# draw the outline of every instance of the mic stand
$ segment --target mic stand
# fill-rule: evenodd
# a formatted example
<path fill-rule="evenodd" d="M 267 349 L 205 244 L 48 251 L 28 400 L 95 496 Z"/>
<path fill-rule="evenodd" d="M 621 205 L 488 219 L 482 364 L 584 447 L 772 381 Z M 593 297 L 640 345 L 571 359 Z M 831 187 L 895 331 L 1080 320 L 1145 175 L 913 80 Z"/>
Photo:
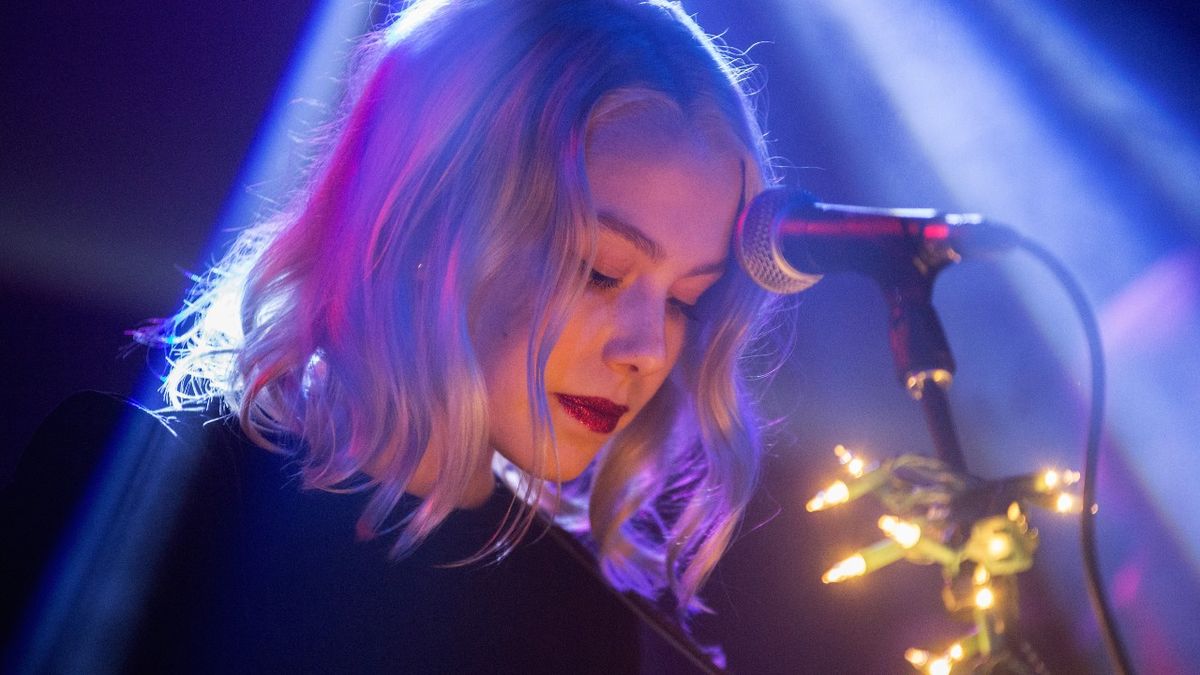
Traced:
<path fill-rule="evenodd" d="M 932 303 L 932 287 L 937 273 L 957 256 L 950 256 L 939 264 L 915 254 L 909 263 L 886 267 L 876 277 L 889 309 L 889 340 L 898 379 L 912 397 L 920 402 L 940 467 L 921 466 L 921 459 L 900 457 L 882 471 L 872 473 L 889 475 L 891 488 L 898 493 L 938 492 L 929 485 L 941 482 L 947 525 L 942 542 L 919 537 L 916 542 L 903 541 L 903 529 L 913 524 L 886 515 L 879 524 L 894 542 L 903 542 L 887 559 L 899 557 L 899 549 L 912 547 L 909 558 L 942 563 L 946 571 L 943 598 L 950 614 L 975 624 L 976 631 L 938 659 L 925 650 L 911 649 L 905 655 L 915 668 L 930 673 L 943 672 L 934 660 L 944 661 L 947 673 L 968 656 L 977 659 L 971 672 L 1029 674 L 1045 669 L 1029 644 L 1018 637 L 1015 573 L 1031 566 L 1037 531 L 1030 530 L 1015 500 L 1005 517 L 986 513 L 997 498 L 1046 501 L 1053 488 L 1043 476 L 1005 479 L 990 488 L 968 472 L 947 394 L 957 368 L 941 323 Z M 980 600 L 980 589 L 1006 597 L 1008 607 L 1002 610 Z M 939 476 L 923 486 L 904 485 L 913 475 Z M 827 582 L 840 580 L 837 566 L 822 579 Z M 843 447 L 838 459 L 845 465 L 853 461 Z M 888 499 L 885 486 L 883 501 L 899 507 L 903 500 Z M 865 571 L 882 561 L 867 562 Z M 988 568 L 1007 574 L 989 574 Z M 970 494 L 978 490 L 988 497 Z M 996 544 L 1007 542 L 1008 550 Z"/>
<path fill-rule="evenodd" d="M 889 308 L 889 341 L 899 381 L 912 396 L 921 403 L 937 457 L 956 472 L 966 473 L 966 466 L 946 392 L 953 380 L 955 365 L 942 325 L 932 304 L 932 289 L 934 278 L 941 268 L 921 265 L 894 270 L 877 278 Z"/>

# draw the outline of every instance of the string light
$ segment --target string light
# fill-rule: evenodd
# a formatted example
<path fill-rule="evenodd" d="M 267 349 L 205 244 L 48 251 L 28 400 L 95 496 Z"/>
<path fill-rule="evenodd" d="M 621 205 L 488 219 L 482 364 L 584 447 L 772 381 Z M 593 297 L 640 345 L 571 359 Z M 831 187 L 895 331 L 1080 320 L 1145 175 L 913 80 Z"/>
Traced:
<path fill-rule="evenodd" d="M 872 493 L 892 512 L 879 517 L 877 524 L 886 538 L 838 562 L 821 576 L 824 583 L 837 583 L 867 574 L 904 558 L 920 563 L 940 563 L 947 583 L 946 607 L 952 612 L 973 607 L 969 614 L 975 630 L 936 655 L 924 649 L 910 648 L 903 655 L 913 667 L 929 675 L 949 675 L 958 663 L 971 670 L 994 661 L 993 650 L 1007 651 L 1002 638 L 1006 622 L 999 617 L 1016 616 L 1015 611 L 1000 604 L 1011 601 L 1011 594 L 995 592 L 993 579 L 1008 580 L 1031 566 L 1038 543 L 1037 532 L 1029 527 L 1023 507 L 1030 502 L 1062 513 L 1079 512 L 1082 507 L 1077 496 L 1065 490 L 1080 480 L 1079 472 L 1050 468 L 1034 474 L 989 481 L 953 471 L 937 460 L 909 454 L 872 465 L 840 444 L 833 451 L 848 477 L 830 483 L 806 504 L 808 511 L 820 511 Z M 981 499 L 1010 500 L 1005 511 L 975 514 L 969 521 L 954 505 Z M 969 525 L 970 535 L 964 541 L 961 535 Z M 970 585 L 960 586 L 969 573 Z"/>
<path fill-rule="evenodd" d="M 921 529 L 918 524 L 902 520 L 894 516 L 886 515 L 879 518 L 878 525 L 885 534 L 906 549 L 912 549 L 921 539 Z"/>
<path fill-rule="evenodd" d="M 846 483 L 841 480 L 836 480 L 806 503 L 806 511 L 813 512 L 823 510 L 829 507 L 845 503 L 849 501 L 850 497 L 849 489 Z"/>
<path fill-rule="evenodd" d="M 837 480 L 833 482 L 806 503 L 806 510 L 811 512 L 823 510 L 832 506 L 840 505 L 873 491 L 886 483 L 891 475 L 890 469 L 877 468 L 847 482 L 842 480 Z"/>
<path fill-rule="evenodd" d="M 887 539 L 860 550 L 853 555 L 837 563 L 822 576 L 822 581 L 827 584 L 840 582 L 850 578 L 860 576 L 891 564 L 904 557 L 905 549 L 892 539 Z"/>
<path fill-rule="evenodd" d="M 976 606 L 981 609 L 989 609 L 993 607 L 995 603 L 995 595 L 991 588 L 987 586 L 984 586 L 976 591 L 974 599 Z"/>
<path fill-rule="evenodd" d="M 855 478 L 859 478 L 863 476 L 867 467 L 866 461 L 855 455 L 843 445 L 840 444 L 834 447 L 834 453 L 840 464 L 844 466 L 849 474 Z"/>
<path fill-rule="evenodd" d="M 990 579 L 990 575 L 986 568 L 982 565 L 977 565 L 973 574 L 973 581 L 975 585 L 981 586 L 987 583 Z"/>
<path fill-rule="evenodd" d="M 864 474 L 866 463 L 861 459 L 856 457 L 849 461 L 846 466 L 847 471 L 854 477 L 860 477 Z"/>
<path fill-rule="evenodd" d="M 961 661 L 973 657 L 981 651 L 981 642 L 988 642 L 988 634 L 986 626 L 984 632 L 978 632 L 968 636 L 953 646 L 950 651 L 952 657 L 957 661 Z M 959 656 L 953 656 L 956 652 Z"/>
<path fill-rule="evenodd" d="M 883 467 L 870 467 L 863 459 L 856 457 L 844 445 L 839 445 L 834 448 L 834 453 L 850 475 L 850 481 L 838 480 L 833 482 L 806 503 L 806 509 L 810 512 L 818 511 L 850 501 L 879 488 L 885 484 L 892 475 L 890 464 Z"/>
<path fill-rule="evenodd" d="M 1017 522 L 1019 521 L 1022 515 L 1020 504 L 1014 500 L 1009 506 L 1007 510 L 1007 516 L 1010 521 Z"/>
<path fill-rule="evenodd" d="M 931 654 L 926 650 L 914 648 L 910 648 L 905 652 L 904 656 L 907 661 L 916 668 L 921 669 L 929 663 Z"/>
<path fill-rule="evenodd" d="M 997 534 L 990 537 L 987 544 L 987 552 L 992 558 L 1001 559 L 1008 557 L 1012 552 L 1013 545 L 1011 537 L 1001 534 Z"/>
<path fill-rule="evenodd" d="M 824 584 L 838 583 L 852 577 L 861 576 L 865 574 L 867 570 L 867 565 L 864 557 L 860 554 L 856 554 L 837 563 L 824 574 L 821 579 Z"/>
<path fill-rule="evenodd" d="M 904 654 L 906 661 L 915 668 L 926 673 L 940 672 L 945 673 L 951 672 L 956 664 L 972 658 L 981 652 L 981 642 L 987 642 L 987 637 L 982 633 L 973 633 L 954 643 L 942 654 L 935 656 L 926 650 L 917 648 L 909 648 Z"/>

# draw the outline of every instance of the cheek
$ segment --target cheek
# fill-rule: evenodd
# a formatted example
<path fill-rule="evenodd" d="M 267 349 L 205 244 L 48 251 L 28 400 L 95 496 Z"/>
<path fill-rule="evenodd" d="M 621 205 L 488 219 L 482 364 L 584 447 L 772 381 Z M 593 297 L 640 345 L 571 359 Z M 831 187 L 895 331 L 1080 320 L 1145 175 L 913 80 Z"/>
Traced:
<path fill-rule="evenodd" d="M 528 328 L 519 321 L 493 313 L 485 322 L 481 321 L 476 340 L 476 349 L 486 389 L 486 402 L 489 420 L 488 441 L 491 448 L 521 468 L 528 470 L 535 465 L 529 453 L 531 440 L 530 409 L 528 397 L 526 361 Z"/>
<path fill-rule="evenodd" d="M 480 361 L 486 364 L 490 360 L 494 360 L 497 355 L 511 351 L 514 342 L 525 342 L 529 333 L 530 311 L 526 303 L 514 301 L 517 295 L 499 288 L 481 294 L 471 307 L 470 335 Z"/>
<path fill-rule="evenodd" d="M 488 406 L 493 418 L 493 424 L 509 419 L 527 409 L 527 375 L 525 366 L 526 348 L 523 340 L 515 340 L 510 337 L 506 340 L 498 340 L 479 347 L 478 355 L 485 383 Z"/>
<path fill-rule="evenodd" d="M 525 391 L 525 355 L 527 350 L 528 315 L 512 308 L 499 306 L 506 303 L 493 303 L 482 307 L 471 327 L 472 340 L 480 366 L 483 372 L 490 406 L 494 408 L 498 403 L 502 404 L 518 393 Z"/>
<path fill-rule="evenodd" d="M 674 366 L 682 352 L 685 343 L 692 330 L 693 322 L 688 319 L 677 314 L 668 308 L 669 314 L 666 321 L 664 337 L 665 341 L 668 366 L 667 370 Z"/>
<path fill-rule="evenodd" d="M 564 367 L 574 364 L 584 364 L 589 356 L 597 359 L 602 349 L 602 337 L 610 332 L 614 319 L 614 307 L 603 296 L 586 290 L 569 310 L 558 338 L 553 347 L 547 367 L 548 371 L 553 366 Z"/>

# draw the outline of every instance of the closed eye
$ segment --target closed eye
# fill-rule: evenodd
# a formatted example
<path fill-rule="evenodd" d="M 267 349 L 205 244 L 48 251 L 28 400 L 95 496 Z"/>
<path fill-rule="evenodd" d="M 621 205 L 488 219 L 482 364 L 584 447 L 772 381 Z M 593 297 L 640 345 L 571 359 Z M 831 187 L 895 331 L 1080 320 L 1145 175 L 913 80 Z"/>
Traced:
<path fill-rule="evenodd" d="M 672 297 L 668 302 L 673 309 L 677 311 L 690 321 L 700 321 L 701 318 L 698 310 L 697 305 L 687 303 L 681 300 Z"/>
<path fill-rule="evenodd" d="M 593 268 L 589 272 L 588 285 L 599 290 L 611 290 L 619 288 L 621 284 L 621 279 L 604 274 Z M 688 303 L 677 298 L 669 298 L 668 303 L 672 310 L 692 321 L 700 321 L 701 317 L 696 304 Z"/>
<path fill-rule="evenodd" d="M 589 284 L 593 287 L 606 290 L 618 288 L 620 284 L 620 279 L 603 274 L 595 269 L 591 269 L 589 276 Z"/>

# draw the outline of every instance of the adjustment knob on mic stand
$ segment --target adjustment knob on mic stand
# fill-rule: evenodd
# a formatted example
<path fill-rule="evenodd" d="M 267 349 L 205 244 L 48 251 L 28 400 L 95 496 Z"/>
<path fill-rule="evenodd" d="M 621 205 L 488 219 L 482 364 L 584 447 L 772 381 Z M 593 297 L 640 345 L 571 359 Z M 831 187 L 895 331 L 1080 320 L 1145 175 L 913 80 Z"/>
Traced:
<path fill-rule="evenodd" d="M 938 315 L 931 302 L 933 280 L 942 267 L 918 269 L 915 265 L 907 274 L 876 278 L 889 307 L 889 342 L 899 381 L 913 398 L 921 402 L 927 425 L 938 458 L 957 471 L 966 472 L 966 466 L 946 392 L 952 383 L 956 365 Z"/>

